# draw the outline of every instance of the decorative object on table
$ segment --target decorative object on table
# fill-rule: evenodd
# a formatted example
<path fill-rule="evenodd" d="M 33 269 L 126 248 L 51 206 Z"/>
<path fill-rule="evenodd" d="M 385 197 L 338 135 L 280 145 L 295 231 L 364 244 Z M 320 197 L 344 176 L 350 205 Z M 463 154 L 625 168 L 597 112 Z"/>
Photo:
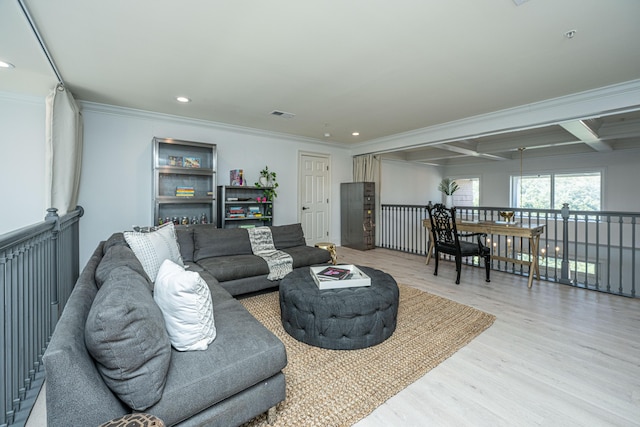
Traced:
<path fill-rule="evenodd" d="M 500 211 L 499 213 L 500 217 L 502 217 L 505 223 L 511 223 L 514 215 L 514 211 Z"/>
<path fill-rule="evenodd" d="M 459 189 L 459 185 L 455 181 L 448 178 L 443 178 L 438 186 L 438 190 L 442 192 L 445 196 L 445 201 L 446 199 L 445 205 L 451 207 L 452 205 L 452 195 Z"/>
<path fill-rule="evenodd" d="M 277 177 L 276 172 L 269 170 L 268 166 L 265 167 L 260 173 L 258 180 L 254 185 L 258 188 L 264 188 L 264 194 L 268 200 L 272 200 L 278 196 L 276 190 L 279 185 L 276 180 Z"/>
<path fill-rule="evenodd" d="M 337 256 L 336 247 L 334 243 L 330 242 L 319 242 L 315 244 L 315 247 L 326 250 L 330 253 L 333 265 L 337 265 Z"/>
<path fill-rule="evenodd" d="M 243 169 L 235 169 L 230 171 L 230 185 L 233 186 L 241 186 L 245 185 Z"/>
<path fill-rule="evenodd" d="M 184 156 L 183 161 L 183 167 L 192 168 L 200 168 L 201 166 L 201 159 L 197 157 Z"/>

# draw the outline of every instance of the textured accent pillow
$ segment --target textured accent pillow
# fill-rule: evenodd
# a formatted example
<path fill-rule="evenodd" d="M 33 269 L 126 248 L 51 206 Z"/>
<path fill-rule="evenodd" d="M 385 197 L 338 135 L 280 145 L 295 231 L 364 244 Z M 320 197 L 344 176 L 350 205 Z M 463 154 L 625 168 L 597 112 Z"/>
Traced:
<path fill-rule="evenodd" d="M 154 231 L 150 232 L 138 232 L 132 231 L 124 232 L 124 236 L 126 241 L 140 261 L 149 278 L 154 282 L 162 262 L 168 258 L 179 265 L 184 266 L 177 240 L 174 225 L 170 222 Z"/>
<path fill-rule="evenodd" d="M 170 260 L 165 260 L 161 266 L 156 279 L 154 294 L 154 299 L 162 311 L 169 338 L 173 347 L 178 351 L 206 350 L 216 336 L 216 332 L 211 294 L 207 284 L 197 272 L 187 271 L 182 267 Z"/>
<path fill-rule="evenodd" d="M 154 301 L 145 279 L 125 265 L 113 269 L 94 299 L 85 324 L 85 342 L 87 349 L 96 362 L 96 366 L 107 386 L 126 404 L 134 410 L 142 411 L 159 401 L 163 392 L 171 357 L 171 346 L 165 327 L 162 313 Z"/>

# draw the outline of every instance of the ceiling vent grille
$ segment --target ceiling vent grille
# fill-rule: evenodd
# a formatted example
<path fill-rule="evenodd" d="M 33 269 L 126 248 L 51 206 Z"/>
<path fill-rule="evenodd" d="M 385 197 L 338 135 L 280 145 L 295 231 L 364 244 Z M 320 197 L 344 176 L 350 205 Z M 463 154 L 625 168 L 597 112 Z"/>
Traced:
<path fill-rule="evenodd" d="M 295 115 L 295 114 L 277 110 L 275 110 L 270 113 L 270 114 L 274 116 L 290 119 L 296 116 Z"/>

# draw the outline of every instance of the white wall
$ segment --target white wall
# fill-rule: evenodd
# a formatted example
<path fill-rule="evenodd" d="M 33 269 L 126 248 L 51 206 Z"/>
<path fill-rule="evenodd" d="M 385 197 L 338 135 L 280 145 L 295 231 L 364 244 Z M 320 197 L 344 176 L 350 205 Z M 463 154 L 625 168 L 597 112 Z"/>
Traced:
<path fill-rule="evenodd" d="M 396 204 L 427 205 L 429 201 L 436 203 L 441 202 L 441 193 L 438 191 L 437 186 L 441 179 L 441 173 L 439 169 L 434 167 L 394 160 L 383 160 L 381 164 L 380 204 Z"/>
<path fill-rule="evenodd" d="M 85 131 L 82 178 L 78 203 L 85 208 L 85 214 L 80 223 L 80 261 L 83 266 L 99 241 L 107 239 L 113 232 L 130 229 L 134 225 L 150 225 L 153 219 L 152 190 L 152 138 L 156 136 L 217 144 L 218 156 L 218 185 L 229 185 L 229 170 L 241 168 L 251 184 L 257 180 L 259 171 L 266 165 L 278 174 L 278 197 L 274 206 L 274 223 L 278 225 L 298 222 L 298 208 L 297 161 L 300 150 L 330 155 L 332 196 L 330 239 L 338 244 L 340 237 L 339 204 L 339 183 L 351 181 L 351 156 L 348 150 L 334 145 L 321 146 L 314 142 L 277 135 L 250 131 L 217 124 L 91 104 L 83 104 L 84 127 Z"/>
<path fill-rule="evenodd" d="M 0 92 L 0 129 L 2 133 L 0 137 L 0 184 L 3 190 L 3 205 L 0 209 L 0 235 L 19 228 L 43 221 L 46 214 L 44 169 L 45 163 L 45 99 L 36 97 Z"/>

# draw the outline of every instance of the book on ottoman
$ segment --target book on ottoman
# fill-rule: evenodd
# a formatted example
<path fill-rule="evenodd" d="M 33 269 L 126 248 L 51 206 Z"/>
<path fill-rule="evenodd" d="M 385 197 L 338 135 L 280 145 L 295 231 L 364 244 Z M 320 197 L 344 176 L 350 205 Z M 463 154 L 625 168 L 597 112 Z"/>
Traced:
<path fill-rule="evenodd" d="M 371 281 L 369 277 L 354 265 L 339 265 L 341 266 L 317 267 L 310 267 L 310 273 L 319 289 L 331 289 L 355 287 L 371 286 Z"/>

